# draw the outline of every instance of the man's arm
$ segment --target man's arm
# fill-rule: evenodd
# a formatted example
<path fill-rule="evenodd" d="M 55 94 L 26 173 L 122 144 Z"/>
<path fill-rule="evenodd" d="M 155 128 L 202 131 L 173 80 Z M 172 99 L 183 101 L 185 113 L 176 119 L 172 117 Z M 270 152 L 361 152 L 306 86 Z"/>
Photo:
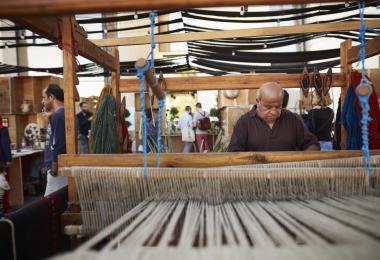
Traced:
<path fill-rule="evenodd" d="M 4 127 L 0 132 L 1 133 L 0 140 L 1 150 L 4 154 L 3 155 L 5 159 L 5 161 L 10 162 L 12 161 L 11 149 L 10 138 L 8 128 Z"/>
<path fill-rule="evenodd" d="M 234 127 L 234 130 L 227 151 L 230 152 L 242 152 L 247 150 L 247 144 L 248 140 L 247 135 L 247 123 L 244 116 L 238 120 L 238 121 Z"/>
<path fill-rule="evenodd" d="M 193 117 L 193 121 L 192 125 L 194 129 L 195 128 L 198 127 L 198 119 L 199 121 L 198 113 L 195 113 Z"/>
<path fill-rule="evenodd" d="M 61 113 L 57 114 L 53 114 L 51 126 L 52 128 L 52 135 L 53 135 L 51 147 L 52 147 L 52 162 L 53 164 L 52 169 L 55 174 L 56 172 L 58 155 L 66 153 L 66 145 L 65 126 L 64 113 Z"/>

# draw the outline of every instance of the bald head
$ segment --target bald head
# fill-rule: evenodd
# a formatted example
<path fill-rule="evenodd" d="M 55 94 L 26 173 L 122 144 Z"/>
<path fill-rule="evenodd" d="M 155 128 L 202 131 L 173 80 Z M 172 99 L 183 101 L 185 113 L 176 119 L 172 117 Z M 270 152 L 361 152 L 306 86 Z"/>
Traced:
<path fill-rule="evenodd" d="M 283 90 L 280 84 L 279 84 L 275 82 L 267 82 L 261 86 L 257 93 L 257 98 L 258 100 L 265 99 L 282 99 L 283 97 Z"/>
<path fill-rule="evenodd" d="M 269 82 L 262 85 L 258 91 L 257 96 L 257 115 L 270 125 L 268 126 L 272 127 L 275 121 L 280 117 L 281 113 L 282 104 L 283 98 L 283 90 L 280 84 L 273 82 Z"/>

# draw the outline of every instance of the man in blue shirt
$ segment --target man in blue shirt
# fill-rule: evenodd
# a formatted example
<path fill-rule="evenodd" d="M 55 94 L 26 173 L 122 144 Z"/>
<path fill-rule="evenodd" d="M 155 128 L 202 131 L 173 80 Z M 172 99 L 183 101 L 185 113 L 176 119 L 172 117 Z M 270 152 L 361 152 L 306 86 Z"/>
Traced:
<path fill-rule="evenodd" d="M 67 177 L 57 176 L 58 167 L 57 166 L 57 161 L 58 155 L 66 153 L 65 124 L 65 117 L 63 104 L 64 100 L 64 92 L 58 85 L 54 84 L 50 84 L 43 92 L 43 98 L 42 102 L 47 111 L 51 111 L 52 113 L 49 119 L 48 134 L 48 139 L 47 146 L 45 150 L 45 162 L 47 169 L 47 184 L 45 194 L 45 197 L 67 185 Z"/>

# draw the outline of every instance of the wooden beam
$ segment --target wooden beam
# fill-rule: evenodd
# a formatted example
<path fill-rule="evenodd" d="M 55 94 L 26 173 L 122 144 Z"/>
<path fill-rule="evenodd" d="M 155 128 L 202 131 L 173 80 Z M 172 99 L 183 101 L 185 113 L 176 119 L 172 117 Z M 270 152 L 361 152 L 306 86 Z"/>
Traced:
<path fill-rule="evenodd" d="M 366 54 L 366 58 L 368 58 L 378 54 L 380 54 L 380 35 L 379 37 L 366 41 L 366 50 L 365 48 Z M 347 63 L 351 64 L 358 61 L 359 60 L 358 55 L 360 48 L 360 46 L 358 45 L 353 47 L 348 50 L 348 54 Z"/>
<path fill-rule="evenodd" d="M 119 61 L 117 60 L 111 55 L 87 39 L 80 33 L 75 30 L 74 29 L 73 34 L 74 38 L 79 55 L 80 55 L 114 72 L 117 69 Z M 30 18 L 18 17 L 20 18 L 12 19 L 12 21 L 44 37 L 53 42 L 58 43 L 60 36 L 59 27 L 63 19 L 56 17 L 52 17 Z"/>
<path fill-rule="evenodd" d="M 341 43 L 340 50 L 340 61 L 343 84 L 341 86 L 341 97 L 340 95 L 341 103 L 341 113 L 343 113 L 343 107 L 346 94 L 348 88 L 351 81 L 351 78 L 352 66 L 348 61 L 348 51 L 351 49 L 352 45 L 352 41 L 353 40 L 349 39 Z M 347 135 L 346 130 L 343 124 L 341 124 L 341 147 L 342 149 L 346 149 L 346 137 Z"/>
<path fill-rule="evenodd" d="M 361 151 L 351 151 L 330 151 L 326 152 L 314 151 L 282 152 L 252 152 L 230 153 L 208 153 L 204 154 L 196 153 L 181 154 L 171 153 L 161 153 L 161 167 L 212 167 L 266 163 L 288 162 L 295 161 L 318 160 L 354 157 L 362 156 Z M 81 166 L 123 167 L 143 167 L 143 154 L 119 154 L 99 155 L 95 154 L 75 155 L 64 154 L 59 156 L 59 166 L 63 175 L 67 174 L 62 167 Z M 148 166 L 156 167 L 156 154 L 148 154 Z M 380 155 L 380 150 L 372 150 L 371 155 Z"/>
<path fill-rule="evenodd" d="M 122 107 L 120 91 L 119 89 L 120 85 L 120 65 L 117 70 L 113 72 L 112 73 L 111 80 L 112 94 L 114 97 L 116 101 L 117 113 L 117 122 L 116 120 L 117 127 L 118 151 L 120 154 L 122 151 L 123 142 L 122 127 L 122 123 L 124 120 L 124 108 Z M 111 49 L 112 54 L 115 58 L 115 59 L 119 60 L 119 52 L 116 46 Z"/>
<path fill-rule="evenodd" d="M 75 121 L 75 105 L 74 101 L 75 97 L 75 93 L 76 67 L 76 62 L 74 54 L 72 52 L 74 41 L 72 31 L 73 30 L 72 21 L 75 17 L 67 16 L 62 18 L 62 43 L 64 47 L 62 51 L 63 51 L 63 63 L 64 85 L 64 94 L 65 98 L 64 100 L 65 114 L 66 152 L 69 154 L 76 154 L 76 146 Z"/>
<path fill-rule="evenodd" d="M 63 62 L 64 84 L 64 91 L 65 123 L 66 145 L 66 152 L 69 154 L 75 155 L 77 152 L 75 124 L 75 100 L 74 102 L 76 85 L 75 84 L 76 78 L 76 62 L 74 54 L 72 51 L 72 48 L 74 44 L 74 40 L 72 32 L 73 28 L 72 23 L 75 18 L 70 16 L 62 17 L 61 29 L 62 27 L 62 45 L 65 47 L 62 49 L 63 53 Z M 68 177 L 68 182 L 69 186 L 68 190 L 69 196 L 69 201 L 77 201 L 78 199 L 76 189 L 75 181 L 73 177 Z"/>
<path fill-rule="evenodd" d="M 150 68 L 146 70 L 144 74 L 145 76 L 145 81 L 154 95 L 156 97 L 160 100 L 164 99 L 165 98 L 165 94 L 163 89 L 161 89 L 158 79 L 154 72 L 154 67 L 148 67 Z M 148 62 L 147 60 L 143 58 L 139 58 L 136 62 L 135 64 L 135 68 L 142 69 L 147 66 L 148 66 Z"/>
<path fill-rule="evenodd" d="M 167 86 L 166 91 L 169 92 L 181 92 L 201 90 L 217 90 L 240 89 L 257 89 L 266 82 L 275 81 L 282 85 L 285 88 L 301 88 L 299 83 L 302 76 L 301 74 L 281 74 L 273 73 L 271 74 L 261 74 L 239 75 L 216 76 L 178 77 L 165 78 Z M 120 82 L 120 92 L 124 93 L 127 92 L 139 92 L 139 83 L 138 79 L 122 79 Z M 333 74 L 332 87 L 341 87 L 343 84 L 343 79 L 341 74 Z"/>
<path fill-rule="evenodd" d="M 36 0 L 2 0 L 0 3 L 0 17 L 28 16 L 35 15 L 46 15 L 69 14 L 103 12 L 126 11 L 152 10 L 177 9 L 204 7 L 235 6 L 246 5 L 269 5 L 292 4 L 320 3 L 323 2 L 342 2 L 344 1 L 330 0 L 190 0 L 141 0 L 137 1 L 115 0 Z"/>
<path fill-rule="evenodd" d="M 291 26 L 281 26 L 258 28 L 254 28 L 233 30 L 213 31 L 203 32 L 183 33 L 159 35 L 155 35 L 155 43 L 185 42 L 218 39 L 261 36 L 279 35 L 302 34 L 308 33 L 327 32 L 342 31 L 359 30 L 360 25 L 360 21 L 351 21 L 347 22 L 326 23 Z M 122 46 L 133 45 L 150 44 L 151 40 L 150 36 L 139 36 L 135 37 L 129 37 L 92 40 L 92 41 L 99 46 Z M 366 20 L 365 23 L 370 28 L 380 28 L 380 20 Z"/>

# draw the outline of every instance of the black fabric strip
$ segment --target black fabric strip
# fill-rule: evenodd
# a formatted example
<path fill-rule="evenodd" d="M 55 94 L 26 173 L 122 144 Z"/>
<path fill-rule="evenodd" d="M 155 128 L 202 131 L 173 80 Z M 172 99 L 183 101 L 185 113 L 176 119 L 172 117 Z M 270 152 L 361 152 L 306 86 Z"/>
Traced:
<path fill-rule="evenodd" d="M 201 59 L 197 59 L 192 62 L 194 63 L 203 66 L 224 71 L 229 71 L 245 73 L 257 72 L 264 73 L 301 73 L 304 66 L 310 69 L 316 67 L 319 69 L 324 69 L 335 66 L 340 64 L 340 59 L 338 59 L 331 61 L 312 64 L 301 64 L 297 65 L 297 64 L 286 65 L 258 66 L 256 65 L 244 66 L 236 64 L 230 64 L 209 60 Z"/>
<path fill-rule="evenodd" d="M 349 10 L 354 10 L 358 8 L 356 3 L 351 3 L 350 7 L 345 7 L 345 4 L 341 4 L 323 5 L 311 7 L 301 8 L 287 9 L 275 11 L 249 12 L 245 12 L 243 16 L 240 14 L 240 10 L 236 11 L 237 12 L 229 11 L 206 10 L 200 9 L 187 9 L 182 11 L 192 12 L 201 15 L 215 16 L 236 17 L 263 17 L 280 16 L 287 15 L 300 14 L 318 11 L 326 11 Z M 377 6 L 377 1 L 367 1 L 366 6 Z"/>
<path fill-rule="evenodd" d="M 287 17 L 283 18 L 267 19 L 258 19 L 254 20 L 250 19 L 229 19 L 217 17 L 202 16 L 198 15 L 188 12 L 182 12 L 182 17 L 187 18 L 199 20 L 218 22 L 225 23 L 225 22 L 230 23 L 270 23 L 278 22 L 291 21 L 309 18 L 317 16 L 322 18 L 324 14 L 325 15 L 330 15 L 335 14 L 337 13 L 331 12 L 327 13 L 318 13 L 306 14 L 301 16 Z M 348 16 L 345 18 L 334 19 L 332 20 L 320 22 L 321 23 L 327 22 L 340 21 L 343 19 L 353 18 L 355 17 L 359 18 L 359 14 L 356 14 Z M 378 15 L 365 15 L 365 18 L 378 17 Z M 346 12 L 347 11 L 343 11 L 341 12 Z"/>
<path fill-rule="evenodd" d="M 220 53 L 215 52 L 211 52 L 197 51 L 192 50 L 189 54 L 196 57 L 203 57 L 213 59 L 229 61 L 237 62 L 272 63 L 278 63 L 301 62 L 308 62 L 318 60 L 323 60 L 327 59 L 336 58 L 340 56 L 340 49 L 333 49 L 329 50 L 300 52 L 245 52 L 235 51 L 235 55 L 230 54 L 228 55 Z"/>
<path fill-rule="evenodd" d="M 123 21 L 136 20 L 134 17 L 134 13 L 130 15 L 117 16 L 109 17 L 94 18 L 84 19 L 79 19 L 77 20 L 79 24 L 84 24 L 103 23 L 119 22 Z M 167 10 L 164 10 L 156 12 L 158 16 L 170 14 L 175 12 L 177 11 Z M 138 12 L 138 19 L 142 19 L 150 17 L 149 16 L 149 12 L 144 12 L 142 13 Z"/>
<path fill-rule="evenodd" d="M 109 29 L 108 32 L 128 31 L 130 30 L 145 29 L 143 28 L 150 29 L 150 24 L 148 24 L 144 25 L 131 27 L 120 28 L 114 29 Z M 156 27 L 159 26 L 174 24 L 183 22 L 182 18 L 177 18 L 177 19 L 166 21 L 159 22 L 155 24 Z M 95 30 L 91 31 L 87 31 L 88 34 L 97 33 L 103 33 L 103 30 Z"/>

